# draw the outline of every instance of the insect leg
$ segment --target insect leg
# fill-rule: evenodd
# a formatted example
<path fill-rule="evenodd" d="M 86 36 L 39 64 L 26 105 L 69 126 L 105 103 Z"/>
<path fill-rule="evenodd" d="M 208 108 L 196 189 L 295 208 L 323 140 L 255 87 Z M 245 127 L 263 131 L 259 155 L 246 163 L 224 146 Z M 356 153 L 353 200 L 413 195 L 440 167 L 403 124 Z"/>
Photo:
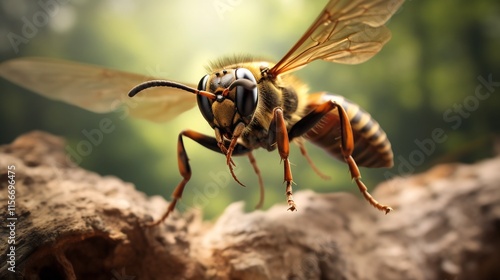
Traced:
<path fill-rule="evenodd" d="M 258 204 L 254 207 L 258 209 L 262 207 L 264 199 L 264 186 L 262 177 L 254 156 L 248 148 L 236 142 L 241 133 L 241 126 L 240 129 L 235 129 L 237 133 L 233 139 L 229 142 L 229 146 L 227 149 L 225 145 L 228 141 L 224 142 L 223 138 L 220 133 L 220 132 L 216 127 L 215 132 L 216 137 L 214 138 L 205 135 L 201 135 L 204 137 L 190 138 L 207 148 L 221 153 L 226 155 L 226 159 L 232 155 L 236 155 L 237 156 L 246 154 L 247 155 L 256 175 L 258 176 L 260 196 Z M 230 168 L 230 172 L 236 182 L 244 186 L 237 178 L 232 167 L 235 163 L 231 160 L 226 162 Z M 219 147 L 219 151 L 214 147 Z"/>
<path fill-rule="evenodd" d="M 325 180 L 327 180 L 331 179 L 330 176 L 327 175 L 321 172 L 318 167 L 317 167 L 309 156 L 304 144 L 303 138 L 298 138 L 298 142 L 296 139 L 296 142 L 298 145 L 302 155 L 304 156 L 311 167 L 316 174 L 321 178 Z"/>
<path fill-rule="evenodd" d="M 251 164 L 252 164 L 254 171 L 258 177 L 259 185 L 260 196 L 258 204 L 254 207 L 257 209 L 261 208 L 263 204 L 264 200 L 264 187 L 263 180 L 261 175 L 260 170 L 257 165 L 256 160 L 252 153 L 250 151 L 247 155 Z"/>
<path fill-rule="evenodd" d="M 343 157 L 349 168 L 352 179 L 356 182 L 358 188 L 364 197 L 371 205 L 380 210 L 385 212 L 386 214 L 393 210 L 391 207 L 381 204 L 370 195 L 367 188 L 361 180 L 361 175 L 357 165 L 352 156 L 352 153 L 354 149 L 354 140 L 352 128 L 347 114 L 342 106 L 333 101 L 330 100 L 318 106 L 299 121 L 291 128 L 288 134 L 290 139 L 301 136 L 304 133 L 315 126 L 318 121 L 329 112 L 334 109 L 337 108 L 339 116 L 341 144 L 341 149 Z"/>
<path fill-rule="evenodd" d="M 233 154 L 233 152 L 237 144 L 238 144 L 237 141 L 243 131 L 245 127 L 244 123 L 239 123 L 234 130 L 233 133 L 229 146 L 225 152 L 226 156 L 226 162 L 229 168 L 231 174 L 234 180 L 241 185 L 245 187 L 245 185 L 238 180 L 234 172 L 233 166 L 235 165 L 231 158 Z M 215 134 L 218 135 L 218 133 Z"/>
<path fill-rule="evenodd" d="M 287 131 L 286 125 L 283 114 L 283 110 L 280 108 L 275 108 L 273 112 L 273 118 L 270 124 L 269 130 L 269 136 L 268 141 L 273 144 L 276 142 L 281 159 L 284 163 L 284 180 L 286 183 L 286 191 L 287 201 L 289 206 L 288 210 L 292 211 L 296 211 L 296 206 L 293 199 L 292 194 L 292 183 L 293 181 L 292 174 L 288 157 L 289 153 L 289 139 Z"/>
<path fill-rule="evenodd" d="M 164 221 L 175 208 L 176 203 L 181 199 L 183 191 L 192 174 L 187 153 L 183 143 L 183 136 L 187 137 L 209 149 L 217 152 L 222 153 L 218 145 L 218 141 L 213 137 L 209 136 L 190 130 L 185 130 L 178 134 L 177 155 L 179 172 L 183 178 L 179 184 L 177 185 L 172 194 L 172 201 L 169 205 L 166 211 L 160 219 L 145 225 L 149 227 L 155 226 Z M 251 151 L 247 148 L 239 144 L 234 147 L 233 155 L 243 155 Z"/>

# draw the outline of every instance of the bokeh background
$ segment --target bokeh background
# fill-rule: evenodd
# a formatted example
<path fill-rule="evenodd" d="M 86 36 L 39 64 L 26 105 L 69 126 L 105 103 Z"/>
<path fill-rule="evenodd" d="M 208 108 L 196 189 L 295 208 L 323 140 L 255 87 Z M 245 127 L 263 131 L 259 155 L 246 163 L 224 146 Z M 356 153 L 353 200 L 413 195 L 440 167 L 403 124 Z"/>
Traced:
<path fill-rule="evenodd" d="M 297 76 L 308 83 L 312 92 L 325 90 L 342 95 L 359 104 L 377 119 L 389 136 L 395 153 L 395 166 L 391 169 L 361 169 L 365 183 L 371 187 L 394 176 L 404 176 L 423 171 L 443 162 L 474 162 L 496 154 L 493 144 L 500 130 L 500 2 L 496 0 L 453 1 L 415 0 L 405 2 L 388 24 L 394 37 L 376 57 L 361 65 L 342 65 L 318 61 L 297 72 Z M 176 1 L 92 0 L 5 0 L 0 3 L 0 61 L 23 56 L 40 56 L 77 61 L 194 84 L 205 74 L 205 67 L 209 61 L 232 54 L 250 54 L 276 61 L 290 48 L 315 18 L 327 1 L 283 0 L 279 1 L 203 0 Z M 48 100 L 0 79 L 0 144 L 9 143 L 21 134 L 34 130 L 42 130 L 67 138 L 67 150 L 75 149 L 79 142 L 87 140 L 82 131 L 96 129 L 104 117 L 111 119 L 116 128 L 78 162 L 83 167 L 104 175 L 116 176 L 133 183 L 147 194 L 169 196 L 181 178 L 178 173 L 175 153 L 177 136 L 182 129 L 190 128 L 211 135 L 212 131 L 196 108 L 165 124 L 156 124 L 130 118 L 123 120 L 116 114 L 99 115 L 58 102 Z M 214 218 L 232 201 L 245 200 L 249 210 L 258 200 L 257 179 L 246 157 L 235 158 L 237 175 L 248 187 L 243 188 L 231 180 L 223 156 L 203 148 L 189 140 L 185 140 L 193 175 L 185 191 L 180 210 L 201 207 L 207 218 Z M 295 185 L 293 190 L 310 189 L 318 192 L 347 191 L 357 192 L 344 163 L 335 160 L 313 146 L 308 145 L 312 158 L 321 169 L 333 178 L 328 182 L 317 177 L 295 147 L 291 155 Z M 277 203 L 285 203 L 282 165 L 277 153 L 258 150 L 255 154 L 266 184 L 265 208 Z M 25 27 L 36 22 L 35 30 Z"/>

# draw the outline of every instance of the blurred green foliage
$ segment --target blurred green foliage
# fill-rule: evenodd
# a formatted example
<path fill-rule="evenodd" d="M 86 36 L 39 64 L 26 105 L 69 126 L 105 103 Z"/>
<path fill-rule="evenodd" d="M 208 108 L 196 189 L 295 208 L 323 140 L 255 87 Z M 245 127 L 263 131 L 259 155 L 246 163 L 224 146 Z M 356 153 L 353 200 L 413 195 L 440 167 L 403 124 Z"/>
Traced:
<path fill-rule="evenodd" d="M 377 56 L 362 65 L 340 65 L 324 62 L 316 62 L 295 73 L 310 85 L 311 91 L 328 91 L 343 95 L 362 106 L 378 120 L 391 139 L 395 154 L 395 167 L 391 170 L 362 168 L 364 182 L 369 186 L 396 175 L 404 175 L 427 169 L 438 163 L 452 161 L 472 162 L 493 154 L 492 140 L 500 131 L 499 116 L 500 102 L 498 85 L 487 87 L 480 81 L 500 81 L 500 3 L 496 0 L 464 1 L 406 1 L 388 24 L 394 36 Z M 327 1 L 267 1 L 191 0 L 187 1 L 81 0 L 68 1 L 44 0 L 39 1 L 9 0 L 0 4 L 0 61 L 23 56 L 44 56 L 83 62 L 195 84 L 205 74 L 204 67 L 211 60 L 230 54 L 249 54 L 277 61 L 293 44 L 313 20 Z M 47 131 L 65 137 L 70 150 L 86 139 L 82 132 L 97 128 L 103 117 L 109 118 L 116 127 L 79 163 L 84 167 L 104 175 L 114 175 L 131 182 L 148 194 L 160 194 L 168 197 L 180 180 L 175 153 L 177 134 L 183 129 L 190 128 L 212 135 L 212 131 L 195 108 L 171 122 L 161 125 L 128 118 L 122 121 L 116 114 L 98 115 L 59 102 L 49 101 L 0 79 L 2 101 L 0 105 L 0 143 L 8 143 L 21 134 L 35 129 Z M 191 160 L 193 176 L 185 191 L 180 208 L 203 207 L 208 218 L 217 215 L 232 201 L 245 199 L 249 210 L 258 200 L 257 180 L 247 158 L 235 158 L 238 177 L 249 187 L 243 188 L 230 179 L 223 156 L 207 150 L 188 140 L 185 144 Z M 313 173 L 296 148 L 291 157 L 296 190 L 307 189 L 323 192 L 339 190 L 357 191 L 344 164 L 324 155 L 322 151 L 309 145 L 310 154 L 318 166 L 333 179 L 325 182 Z M 266 208 L 275 203 L 285 203 L 282 166 L 278 154 L 259 150 L 255 154 L 266 183 Z M 27 22 L 38 24 L 33 32 L 24 34 Z M 442 132 L 439 143 L 431 139 L 436 128 Z M 24 40 L 13 44 L 12 34 L 22 36 Z M 481 95 L 484 99 L 478 99 L 476 93 L 481 84 Z"/>

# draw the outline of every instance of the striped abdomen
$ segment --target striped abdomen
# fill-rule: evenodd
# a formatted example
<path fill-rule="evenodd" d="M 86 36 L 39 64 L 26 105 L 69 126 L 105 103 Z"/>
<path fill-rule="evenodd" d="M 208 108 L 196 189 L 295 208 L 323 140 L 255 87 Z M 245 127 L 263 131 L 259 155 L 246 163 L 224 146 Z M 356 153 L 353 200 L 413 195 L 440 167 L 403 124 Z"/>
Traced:
<path fill-rule="evenodd" d="M 352 155 L 358 165 L 368 167 L 391 167 L 393 164 L 393 154 L 390 143 L 385 132 L 383 131 L 378 122 L 373 119 L 370 114 L 365 111 L 357 105 L 341 96 L 337 95 L 322 93 L 308 95 L 308 103 L 307 110 L 310 111 L 315 107 L 329 100 L 331 100 L 342 106 L 347 113 L 353 130 L 355 147 Z M 302 136 L 316 145 L 324 149 L 330 154 L 343 161 L 343 157 L 340 148 L 340 131 L 339 118 L 337 110 L 333 110 L 322 118 L 313 128 Z"/>

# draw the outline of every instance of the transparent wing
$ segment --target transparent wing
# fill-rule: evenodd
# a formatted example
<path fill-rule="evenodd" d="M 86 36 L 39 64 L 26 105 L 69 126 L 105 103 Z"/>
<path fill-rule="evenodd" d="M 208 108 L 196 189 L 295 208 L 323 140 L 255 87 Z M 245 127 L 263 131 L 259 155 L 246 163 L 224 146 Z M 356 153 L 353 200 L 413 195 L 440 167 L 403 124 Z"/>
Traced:
<path fill-rule="evenodd" d="M 331 0 L 326 6 L 314 22 L 300 39 L 291 49 L 274 67 L 270 69 L 269 73 L 275 76 L 300 68 L 317 59 L 333 62 L 349 64 L 355 64 L 364 62 L 380 51 L 382 47 L 391 37 L 390 32 L 383 24 L 396 12 L 404 0 Z"/>
<path fill-rule="evenodd" d="M 18 85 L 48 98 L 65 102 L 94 112 L 101 113 L 114 111 L 123 105 L 131 116 L 158 122 L 164 122 L 193 107 L 196 103 L 195 95 L 173 88 L 160 87 L 148 89 L 132 98 L 128 97 L 129 90 L 140 83 L 154 78 L 142 75 L 107 69 L 97 66 L 89 65 L 66 61 L 43 58 L 20 58 L 7 61 L 0 64 L 0 76 Z"/>

